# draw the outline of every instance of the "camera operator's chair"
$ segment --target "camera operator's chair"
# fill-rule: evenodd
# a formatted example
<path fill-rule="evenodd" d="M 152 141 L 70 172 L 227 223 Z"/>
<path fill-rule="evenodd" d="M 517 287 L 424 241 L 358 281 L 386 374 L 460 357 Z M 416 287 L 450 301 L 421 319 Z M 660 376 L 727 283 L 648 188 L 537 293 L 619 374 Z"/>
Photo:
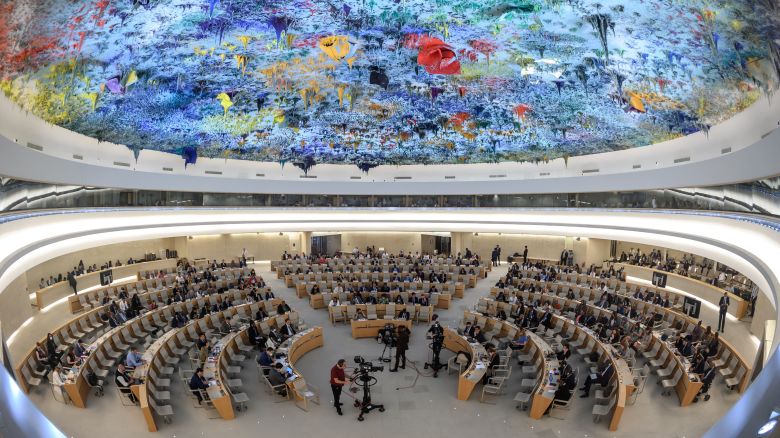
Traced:
<path fill-rule="evenodd" d="M 414 322 L 416 317 L 416 306 L 413 304 L 407 304 L 406 306 L 406 310 L 409 314 L 409 320 Z"/>
<path fill-rule="evenodd" d="M 287 387 L 286 382 L 278 385 L 273 385 L 267 377 L 268 376 L 262 376 L 266 384 L 266 391 L 273 397 L 273 401 L 276 403 L 287 401 L 290 399 L 290 392 Z"/>
<path fill-rule="evenodd" d="M 448 376 L 451 372 L 451 370 L 457 370 L 457 374 L 462 374 L 465 369 L 470 364 L 468 359 L 465 354 L 458 353 L 450 358 L 447 363 L 447 370 Z"/>
<path fill-rule="evenodd" d="M 315 386 L 308 383 L 303 378 L 298 378 L 293 383 L 293 389 L 292 387 L 294 401 L 297 407 L 305 411 L 309 411 L 309 402 L 312 402 L 318 405 L 320 404 L 320 392 Z"/>
<path fill-rule="evenodd" d="M 430 322 L 431 316 L 431 306 L 420 306 L 419 312 L 417 313 L 416 320 L 418 323 L 422 322 L 426 322 L 426 323 Z"/>
<path fill-rule="evenodd" d="M 488 403 L 486 400 L 486 396 L 498 396 L 502 395 L 505 383 L 507 378 L 503 377 L 493 376 L 488 381 L 488 383 L 483 386 L 483 390 L 481 395 L 480 402 L 484 403 Z"/>
<path fill-rule="evenodd" d="M 328 306 L 331 322 L 334 326 L 338 322 L 346 322 L 346 317 L 343 310 L 343 306 Z"/>

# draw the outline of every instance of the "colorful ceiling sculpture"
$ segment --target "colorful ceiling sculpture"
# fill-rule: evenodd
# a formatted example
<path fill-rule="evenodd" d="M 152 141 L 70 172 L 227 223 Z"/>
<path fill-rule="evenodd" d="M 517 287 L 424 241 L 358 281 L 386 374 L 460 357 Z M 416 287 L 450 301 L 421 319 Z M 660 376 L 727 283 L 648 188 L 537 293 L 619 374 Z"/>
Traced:
<path fill-rule="evenodd" d="M 317 163 L 352 163 L 366 170 L 377 165 L 536 161 L 638 147 L 703 131 L 740 111 L 777 86 L 780 63 L 778 9 L 776 0 L 484 0 L 205 0 L 86 0 L 0 0 L 0 86 L 8 97 L 46 121 L 100 140 L 124 144 L 136 151 L 150 149 L 180 154 L 189 162 L 204 156 L 293 163 L 306 169 Z"/>

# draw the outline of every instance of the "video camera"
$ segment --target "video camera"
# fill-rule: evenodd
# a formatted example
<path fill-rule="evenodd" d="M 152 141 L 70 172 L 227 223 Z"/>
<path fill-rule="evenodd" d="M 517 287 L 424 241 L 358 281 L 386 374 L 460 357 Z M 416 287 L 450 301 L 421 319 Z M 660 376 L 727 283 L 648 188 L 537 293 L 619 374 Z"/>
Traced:
<path fill-rule="evenodd" d="M 355 356 L 354 361 L 358 366 L 356 372 L 360 373 L 379 372 L 384 372 L 384 366 L 374 366 L 372 362 L 368 362 L 361 356 Z"/>
<path fill-rule="evenodd" d="M 442 344 L 444 340 L 444 330 L 441 326 L 439 321 L 435 321 L 429 329 L 427 338 L 432 340 L 434 344 Z"/>
<path fill-rule="evenodd" d="M 380 342 L 391 347 L 394 347 L 396 343 L 396 336 L 395 327 L 391 324 L 388 323 L 380 330 L 377 337 Z"/>

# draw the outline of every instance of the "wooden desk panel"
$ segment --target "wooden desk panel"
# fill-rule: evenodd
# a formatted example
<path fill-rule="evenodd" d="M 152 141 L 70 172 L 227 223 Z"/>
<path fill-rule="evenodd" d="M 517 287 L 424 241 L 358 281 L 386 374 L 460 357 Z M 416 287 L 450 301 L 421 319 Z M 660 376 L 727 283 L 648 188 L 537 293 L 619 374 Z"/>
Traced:
<path fill-rule="evenodd" d="M 483 346 L 470 344 L 466 338 L 460 335 L 454 330 L 449 328 L 445 328 L 444 333 L 444 348 L 457 353 L 460 351 L 468 352 L 471 356 L 471 362 L 468 367 L 459 377 L 458 381 L 457 396 L 458 400 L 468 400 L 477 384 L 480 383 L 487 370 L 487 364 L 479 358 L 486 356 L 486 352 Z"/>
<path fill-rule="evenodd" d="M 378 334 L 380 329 L 382 328 L 387 324 L 392 324 L 397 329 L 398 326 L 404 326 L 411 331 L 412 325 L 412 321 L 408 320 L 400 320 L 379 319 L 375 320 L 352 320 L 351 323 L 352 335 L 353 339 L 371 337 L 375 338 Z"/>
<path fill-rule="evenodd" d="M 293 340 L 293 341 L 288 349 L 288 359 L 290 364 L 294 369 L 294 364 L 305 354 L 314 349 L 323 346 L 324 342 L 323 330 L 322 327 L 313 327 L 305 332 L 299 337 Z"/>

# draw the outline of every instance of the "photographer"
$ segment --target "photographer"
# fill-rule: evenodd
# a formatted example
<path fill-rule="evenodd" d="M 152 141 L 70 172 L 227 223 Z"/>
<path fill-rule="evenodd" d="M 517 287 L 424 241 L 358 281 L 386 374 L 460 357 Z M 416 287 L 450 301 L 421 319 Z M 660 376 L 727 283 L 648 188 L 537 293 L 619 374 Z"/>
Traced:
<path fill-rule="evenodd" d="M 396 340 L 396 349 L 395 366 L 389 371 L 393 372 L 397 372 L 399 365 L 399 360 L 401 363 L 401 368 L 405 369 L 406 358 L 405 353 L 408 348 L 409 336 L 410 334 L 408 329 L 404 326 L 399 326 L 397 330 L 398 334 Z"/>
<path fill-rule="evenodd" d="M 330 383 L 334 399 L 334 406 L 336 407 L 338 415 L 343 415 L 341 408 L 342 404 L 340 401 L 340 396 L 342 391 L 342 387 L 347 383 L 344 369 L 346 368 L 346 362 L 344 359 L 340 359 L 332 368 L 330 374 Z"/>

